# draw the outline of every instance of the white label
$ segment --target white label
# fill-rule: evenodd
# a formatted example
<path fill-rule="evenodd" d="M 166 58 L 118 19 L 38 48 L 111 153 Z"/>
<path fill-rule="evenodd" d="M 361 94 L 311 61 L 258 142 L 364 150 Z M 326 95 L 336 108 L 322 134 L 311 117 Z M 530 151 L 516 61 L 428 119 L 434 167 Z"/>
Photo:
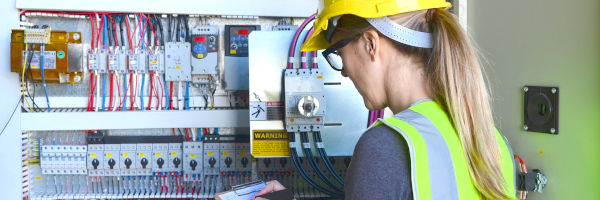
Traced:
<path fill-rule="evenodd" d="M 310 149 L 310 143 L 303 143 L 303 147 L 306 148 Z"/>
<path fill-rule="evenodd" d="M 324 148 L 324 144 L 321 142 L 317 142 L 316 144 L 317 148 Z"/>
<path fill-rule="evenodd" d="M 294 142 L 289 142 L 289 147 L 292 148 L 296 148 L 296 143 Z"/>

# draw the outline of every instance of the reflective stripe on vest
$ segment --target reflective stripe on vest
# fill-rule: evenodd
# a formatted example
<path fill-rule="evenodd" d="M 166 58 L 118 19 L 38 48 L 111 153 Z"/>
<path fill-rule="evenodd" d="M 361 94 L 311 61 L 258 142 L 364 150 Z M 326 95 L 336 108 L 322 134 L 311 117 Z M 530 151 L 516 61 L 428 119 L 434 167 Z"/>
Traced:
<path fill-rule="evenodd" d="M 450 120 L 443 109 L 435 101 L 425 101 L 412 106 L 408 109 L 384 120 L 379 120 L 373 127 L 384 124 L 394 130 L 406 140 L 409 150 L 411 162 L 411 178 L 414 200 L 421 199 L 480 199 L 478 192 L 470 177 L 468 165 L 460 141 Z M 503 174 L 508 187 L 506 193 L 515 196 L 514 184 L 513 161 L 506 145 L 500 134 L 496 132 L 502 160 L 501 165 Z"/>

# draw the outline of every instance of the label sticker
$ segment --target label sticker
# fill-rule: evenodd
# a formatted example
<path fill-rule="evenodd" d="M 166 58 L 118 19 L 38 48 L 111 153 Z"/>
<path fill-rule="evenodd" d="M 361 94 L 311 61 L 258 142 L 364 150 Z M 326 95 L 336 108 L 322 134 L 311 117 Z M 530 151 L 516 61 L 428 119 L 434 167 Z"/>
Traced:
<path fill-rule="evenodd" d="M 90 156 L 90 157 L 95 158 L 96 156 L 96 154 L 95 153 L 91 153 Z"/>
<path fill-rule="evenodd" d="M 171 156 L 177 156 L 177 152 L 171 152 Z"/>
<path fill-rule="evenodd" d="M 158 153 L 158 152 L 154 154 L 158 157 L 162 156 L 161 155 L 161 153 Z"/>
<path fill-rule="evenodd" d="M 108 157 L 112 157 L 112 153 L 107 153 L 106 156 Z"/>
<path fill-rule="evenodd" d="M 213 154 L 213 152 L 207 152 L 208 157 L 209 156 L 212 156 Z"/>
<path fill-rule="evenodd" d="M 42 180 L 42 177 L 35 177 L 36 180 Z"/>
<path fill-rule="evenodd" d="M 139 154 L 140 157 L 145 157 L 145 153 L 141 152 Z"/>
<path fill-rule="evenodd" d="M 231 49 L 230 52 L 230 54 L 235 54 L 238 52 L 234 49 Z"/>
<path fill-rule="evenodd" d="M 288 143 L 289 135 L 286 130 L 252 130 L 251 152 L 252 156 L 259 157 L 276 157 L 289 156 L 289 145 Z"/>
<path fill-rule="evenodd" d="M 229 152 L 223 152 L 224 157 L 225 156 L 229 156 Z"/>
<path fill-rule="evenodd" d="M 239 152 L 240 157 L 241 156 L 244 156 L 245 154 L 245 152 Z"/>
<path fill-rule="evenodd" d="M 123 153 L 124 158 L 125 157 L 128 157 L 128 153 Z"/>
<path fill-rule="evenodd" d="M 194 154 L 190 154 L 190 156 L 189 154 L 190 158 L 195 158 L 197 156 Z"/>

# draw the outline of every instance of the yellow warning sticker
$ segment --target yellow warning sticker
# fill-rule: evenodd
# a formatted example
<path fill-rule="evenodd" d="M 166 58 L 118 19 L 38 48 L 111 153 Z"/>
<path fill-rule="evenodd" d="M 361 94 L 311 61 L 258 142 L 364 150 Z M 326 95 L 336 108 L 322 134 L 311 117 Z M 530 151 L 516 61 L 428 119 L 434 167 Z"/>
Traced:
<path fill-rule="evenodd" d="M 198 54 L 198 56 L 196 57 L 200 58 L 204 58 L 204 54 Z"/>
<path fill-rule="evenodd" d="M 229 152 L 223 152 L 224 157 L 225 156 L 229 156 Z"/>
<path fill-rule="evenodd" d="M 42 177 L 38 177 L 40 176 L 34 178 L 37 180 L 42 180 Z"/>
<path fill-rule="evenodd" d="M 190 158 L 195 158 L 196 157 L 195 154 L 190 154 Z"/>
<path fill-rule="evenodd" d="M 128 153 L 123 153 L 123 157 L 128 157 L 129 156 Z"/>
<path fill-rule="evenodd" d="M 238 52 L 234 49 L 231 49 L 230 52 L 230 54 L 235 54 Z"/>
<path fill-rule="evenodd" d="M 91 153 L 90 156 L 90 157 L 95 158 L 96 156 L 96 154 L 95 153 Z"/>
<path fill-rule="evenodd" d="M 171 156 L 177 156 L 177 152 L 171 152 Z"/>
<path fill-rule="evenodd" d="M 110 158 L 111 156 L 112 158 L 112 153 L 107 153 L 106 156 Z"/>
<path fill-rule="evenodd" d="M 177 64 L 176 69 L 180 69 L 182 67 L 178 65 Z"/>
<path fill-rule="evenodd" d="M 286 130 L 252 130 L 252 156 L 259 157 L 272 157 L 289 156 L 289 147 L 288 142 L 289 135 Z"/>
<path fill-rule="evenodd" d="M 151 63 L 155 65 L 157 64 L 157 61 L 152 61 Z"/>
<path fill-rule="evenodd" d="M 145 157 L 145 153 L 141 152 L 139 154 L 140 157 Z"/>
<path fill-rule="evenodd" d="M 212 156 L 213 154 L 213 152 L 207 152 L 208 157 L 209 156 Z"/>
<path fill-rule="evenodd" d="M 154 154 L 156 155 L 154 156 L 160 157 L 161 155 L 162 154 L 158 152 Z"/>

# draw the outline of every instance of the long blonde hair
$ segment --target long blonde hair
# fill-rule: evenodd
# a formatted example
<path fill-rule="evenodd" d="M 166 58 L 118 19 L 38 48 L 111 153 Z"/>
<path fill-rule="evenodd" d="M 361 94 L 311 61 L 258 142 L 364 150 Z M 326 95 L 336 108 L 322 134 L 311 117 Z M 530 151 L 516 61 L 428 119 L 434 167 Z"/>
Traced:
<path fill-rule="evenodd" d="M 470 175 L 481 197 L 485 199 L 511 199 L 505 192 L 507 187 L 501 169 L 501 159 L 496 137 L 493 117 L 490 104 L 490 99 L 486 84 L 477 53 L 469 38 L 460 25 L 454 15 L 443 9 L 432 9 L 399 14 L 388 17 L 394 21 L 410 29 L 433 33 L 433 48 L 429 49 L 409 46 L 396 42 L 396 47 L 403 53 L 421 58 L 425 63 L 425 69 L 430 88 L 433 92 L 433 100 L 439 103 L 449 115 L 460 140 L 468 163 Z M 343 32 L 350 37 L 361 33 L 373 27 L 362 18 L 352 15 L 344 15 L 339 21 L 336 31 Z"/>

